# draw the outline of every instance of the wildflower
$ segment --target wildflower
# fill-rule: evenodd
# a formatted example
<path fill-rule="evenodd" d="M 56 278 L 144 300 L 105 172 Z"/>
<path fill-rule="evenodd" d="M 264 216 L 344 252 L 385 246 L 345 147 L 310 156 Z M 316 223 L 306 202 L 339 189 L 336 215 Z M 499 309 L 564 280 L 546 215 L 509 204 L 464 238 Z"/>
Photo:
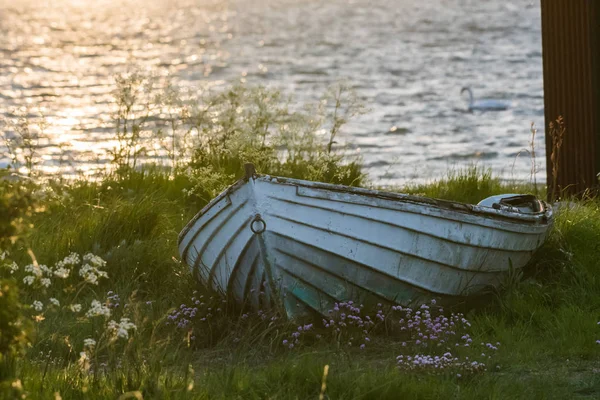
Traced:
<path fill-rule="evenodd" d="M 42 275 L 42 271 L 34 265 L 33 264 L 29 264 L 24 267 L 25 272 L 30 273 L 31 273 L 37 277 L 39 277 Z"/>
<path fill-rule="evenodd" d="M 91 253 L 86 253 L 88 254 L 84 255 L 83 260 L 84 261 L 96 267 L 103 267 L 106 265 L 106 261 L 104 260 L 100 257 Z"/>
<path fill-rule="evenodd" d="M 108 276 L 106 272 L 101 270 L 95 265 L 88 264 L 84 264 L 79 271 L 79 275 L 84 278 L 85 281 L 91 284 L 98 285 L 98 278 L 107 278 Z M 105 264 L 106 263 L 102 260 Z"/>
<path fill-rule="evenodd" d="M 75 313 L 80 312 L 82 308 L 81 304 L 71 304 L 69 307 L 70 310 Z"/>
<path fill-rule="evenodd" d="M 98 285 L 98 278 L 96 274 L 93 273 L 89 273 L 84 276 L 85 281 L 86 281 L 91 284 L 96 285 Z"/>
<path fill-rule="evenodd" d="M 65 279 L 69 276 L 70 272 L 70 270 L 64 267 L 58 267 L 54 272 L 54 276 L 59 277 L 57 278 Z"/>
<path fill-rule="evenodd" d="M 14 274 L 19 268 L 17 264 L 13 260 L 12 264 L 9 265 L 8 268 L 10 270 L 10 274 Z"/>
<path fill-rule="evenodd" d="M 361 351 L 363 349 L 365 349 L 365 344 L 361 344 L 360 347 Z"/>
<path fill-rule="evenodd" d="M 98 301 L 97 300 L 93 300 L 90 308 L 86 313 L 86 317 L 93 317 L 102 315 L 103 316 L 107 318 L 109 317 L 111 313 L 109 308 L 102 304 Z"/>
<path fill-rule="evenodd" d="M 32 306 L 34 309 L 35 310 L 39 312 L 40 311 L 42 311 L 43 307 L 43 303 L 37 300 L 33 302 Z"/>
<path fill-rule="evenodd" d="M 35 280 L 35 276 L 28 275 L 23 278 L 23 282 L 27 285 L 31 286 Z"/>
<path fill-rule="evenodd" d="M 52 275 L 52 270 L 45 265 L 39 265 L 39 268 L 42 272 L 42 274 L 51 275 Z"/>
<path fill-rule="evenodd" d="M 70 255 L 66 257 L 62 260 L 57 263 L 56 265 L 58 268 L 62 268 L 68 265 L 76 265 L 80 263 L 80 258 L 79 254 L 75 253 L 71 253 Z"/>
<path fill-rule="evenodd" d="M 96 342 L 95 340 L 91 338 L 86 338 L 88 339 L 84 339 L 84 348 L 90 348 L 90 349 L 96 346 Z"/>
<path fill-rule="evenodd" d="M 130 322 L 129 318 L 121 318 L 119 323 L 113 320 L 109 321 L 107 326 L 108 330 L 113 331 L 117 338 L 121 338 L 128 339 L 129 337 L 129 331 L 137 329 L 136 325 Z"/>
<path fill-rule="evenodd" d="M 58 307 L 60 306 L 60 301 L 55 298 L 50 298 L 49 300 L 51 304 Z"/>
<path fill-rule="evenodd" d="M 47 287 L 51 286 L 51 280 L 47 278 L 42 278 L 41 280 L 41 284 L 45 287 Z"/>

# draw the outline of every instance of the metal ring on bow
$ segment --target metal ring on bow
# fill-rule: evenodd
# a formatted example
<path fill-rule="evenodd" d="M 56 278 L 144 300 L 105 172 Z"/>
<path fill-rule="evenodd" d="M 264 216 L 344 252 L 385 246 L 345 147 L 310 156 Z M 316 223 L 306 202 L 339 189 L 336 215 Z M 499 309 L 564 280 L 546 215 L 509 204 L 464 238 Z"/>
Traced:
<path fill-rule="evenodd" d="M 253 233 L 257 234 L 261 234 L 262 233 L 266 230 L 266 222 L 261 218 L 260 214 L 257 214 L 252 221 L 250 227 Z M 259 226 L 261 227 L 255 228 L 255 223 L 259 223 L 263 225 Z"/>

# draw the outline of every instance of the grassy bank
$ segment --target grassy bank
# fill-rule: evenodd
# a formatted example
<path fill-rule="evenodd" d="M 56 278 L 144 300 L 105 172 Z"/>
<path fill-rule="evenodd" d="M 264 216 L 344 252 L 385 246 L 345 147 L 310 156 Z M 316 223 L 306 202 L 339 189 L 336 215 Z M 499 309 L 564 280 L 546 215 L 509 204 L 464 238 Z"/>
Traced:
<path fill-rule="evenodd" d="M 60 186 L 42 197 L 44 211 L 34 216 L 27 241 L 40 265 L 54 265 L 72 252 L 82 255 L 92 252 L 107 262 L 97 264 L 107 277 L 98 276 L 97 286 L 76 274 L 81 264 L 76 265 L 67 279 L 54 278 L 48 287 L 36 281 L 30 286 L 23 282 L 26 264 L 31 264 L 26 248 L 14 249 L 13 258 L 20 268 L 12 274 L 20 286 L 22 302 L 31 306 L 26 312 L 35 323 L 32 346 L 17 364 L 16 373 L 28 398 L 53 398 L 56 391 L 64 398 L 110 398 L 136 390 L 146 398 L 316 398 L 320 393 L 324 365 L 330 365 L 325 392 L 331 398 L 448 398 L 573 398 L 578 396 L 594 398 L 600 393 L 599 354 L 600 284 L 597 277 L 600 252 L 600 211 L 596 202 L 585 202 L 560 214 L 548 241 L 525 272 L 525 280 L 508 282 L 505 290 L 468 311 L 469 333 L 474 342 L 500 343 L 486 371 L 458 378 L 459 370 L 438 376 L 426 370 L 413 372 L 397 370 L 396 356 L 421 352 L 411 341 L 407 347 L 401 345 L 402 338 L 380 331 L 374 332 L 366 347 L 348 346 L 331 337 L 323 341 L 309 341 L 291 350 L 281 343 L 297 329 L 281 318 L 273 320 L 235 308 L 199 286 L 179 261 L 176 246 L 177 233 L 202 203 L 180 194 L 190 182 L 155 172 L 136 172 L 119 179 Z M 182 330 L 166 324 L 173 310 L 203 295 L 220 313 Z M 126 317 L 136 326 L 125 337 L 109 338 L 108 319 L 120 323 Z M 94 300 L 109 308 L 111 317 L 85 315 Z M 478 186 L 504 189 L 496 182 L 482 181 L 491 178 L 480 174 Z M 461 354 L 478 358 L 480 349 Z M 84 347 L 85 340 L 93 338 L 95 347 Z M 43 308 L 35 311 L 34 301 L 41 301 Z M 76 304 L 83 306 L 80 312 L 70 310 Z M 450 188 L 456 183 L 449 181 L 442 184 Z"/>
<path fill-rule="evenodd" d="M 347 399 L 434 399 L 597 398 L 600 394 L 600 295 L 600 202 L 580 201 L 559 213 L 548 241 L 520 276 L 510 276 L 501 291 L 472 304 L 445 311 L 433 304 L 418 310 L 424 322 L 406 327 L 406 309 L 366 309 L 343 303 L 333 317 L 339 333 L 317 320 L 293 324 L 274 311 L 253 312 L 238 307 L 198 284 L 179 259 L 176 242 L 180 229 L 212 197 L 242 174 L 243 161 L 254 161 L 260 172 L 344 184 L 365 185 L 359 162 L 338 157 L 331 147 L 338 130 L 355 111 L 337 112 L 321 110 L 323 118 L 290 112 L 273 94 L 243 91 L 226 92 L 209 101 L 220 113 L 194 125 L 187 109 L 175 125 L 183 137 L 188 131 L 197 136 L 189 145 L 171 142 L 174 151 L 169 168 L 150 166 L 132 169 L 135 145 L 115 151 L 114 170 L 98 180 L 54 181 L 38 184 L 25 180 L 2 179 L 2 210 L 22 210 L 5 214 L 9 227 L 0 226 L 3 240 L 2 280 L 18 290 L 24 320 L 12 325 L 27 333 L 29 345 L 22 347 L 22 336 L 9 345 L 16 349 L 0 360 L 1 394 L 7 398 L 18 396 L 34 399 L 109 399 L 120 398 L 169 399 L 299 399 L 314 398 Z M 492 194 L 529 191 L 526 185 L 504 185 L 486 170 L 471 168 L 427 185 L 402 189 L 408 192 L 473 203 Z M 448 338 L 441 346 L 423 347 L 421 334 L 433 335 L 428 321 L 442 321 L 445 317 L 454 328 L 440 328 Z M 369 325 L 342 325 L 342 311 L 376 322 Z M 324 141 L 311 134 L 318 127 L 331 133 Z M 282 157 L 279 152 L 284 138 L 290 152 Z M 313 130 L 301 131 L 310 122 Z"/>

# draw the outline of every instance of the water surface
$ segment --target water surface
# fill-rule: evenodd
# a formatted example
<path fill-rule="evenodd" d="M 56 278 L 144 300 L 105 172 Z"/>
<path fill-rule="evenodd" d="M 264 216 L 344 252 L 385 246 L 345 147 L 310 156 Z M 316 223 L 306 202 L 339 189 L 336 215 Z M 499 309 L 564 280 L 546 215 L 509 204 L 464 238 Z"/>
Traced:
<path fill-rule="evenodd" d="M 538 126 L 539 181 L 544 179 L 543 122 L 543 92 L 539 1 L 528 0 L 222 0 L 53 0 L 0 0 L 0 112 L 7 116 L 12 109 L 24 106 L 42 109 L 50 124 L 50 140 L 42 149 L 47 167 L 56 166 L 61 153 L 56 144 L 71 143 L 70 152 L 86 169 L 106 160 L 105 150 L 111 147 L 111 114 L 115 74 L 136 67 L 171 76 L 176 82 L 192 91 L 208 86 L 221 87 L 240 81 L 277 88 L 303 102 L 316 101 L 331 84 L 347 79 L 370 111 L 344 128 L 340 138 L 350 146 L 350 151 L 361 155 L 372 181 L 379 184 L 401 184 L 441 177 L 449 167 L 476 163 L 489 166 L 506 178 L 529 178 L 530 162 L 526 155 L 515 157 L 530 141 L 529 125 L 533 120 Z M 471 86 L 476 96 L 511 101 L 511 109 L 501 112 L 465 113 L 466 99 L 459 94 L 461 86 Z"/>

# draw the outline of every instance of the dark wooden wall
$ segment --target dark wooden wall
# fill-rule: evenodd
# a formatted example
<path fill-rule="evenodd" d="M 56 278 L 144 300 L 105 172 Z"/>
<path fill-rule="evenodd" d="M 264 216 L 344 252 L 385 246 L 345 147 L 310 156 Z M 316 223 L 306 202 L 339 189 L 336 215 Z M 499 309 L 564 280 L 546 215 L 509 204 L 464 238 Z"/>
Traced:
<path fill-rule="evenodd" d="M 541 0 L 545 116 L 546 128 L 547 178 L 550 199 L 555 197 L 551 190 L 553 180 L 551 157 L 553 149 L 548 125 L 560 115 L 564 118 L 566 130 L 562 147 L 559 155 L 558 188 L 570 195 L 581 195 L 587 189 L 598 184 L 597 175 L 600 170 L 600 0 Z"/>

